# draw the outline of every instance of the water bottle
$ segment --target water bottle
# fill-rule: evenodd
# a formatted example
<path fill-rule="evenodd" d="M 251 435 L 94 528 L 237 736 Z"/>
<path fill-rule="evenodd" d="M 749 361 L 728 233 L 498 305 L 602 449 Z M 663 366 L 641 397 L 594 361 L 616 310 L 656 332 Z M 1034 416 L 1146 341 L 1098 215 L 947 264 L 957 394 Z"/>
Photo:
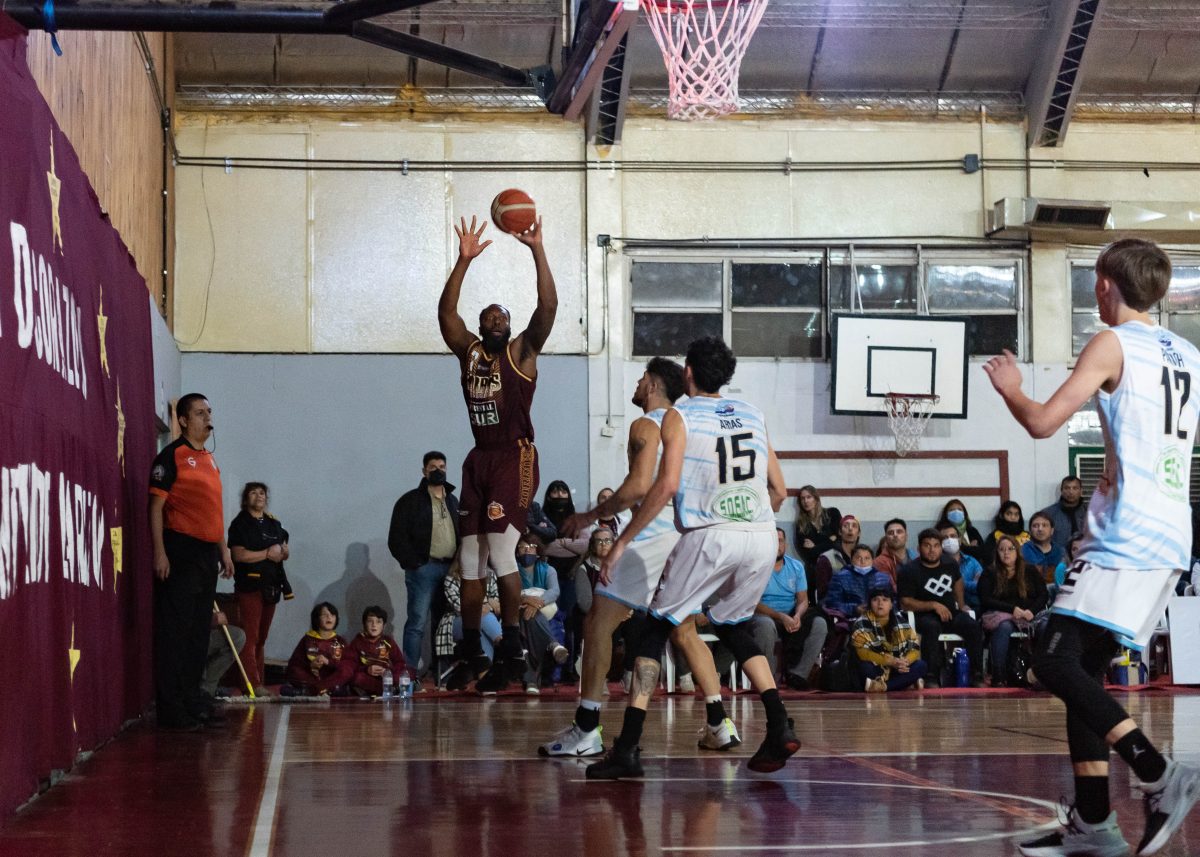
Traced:
<path fill-rule="evenodd" d="M 412 686 L 411 679 L 406 672 L 399 677 L 399 690 L 398 695 L 401 700 L 409 700 L 412 696 Z"/>
<path fill-rule="evenodd" d="M 955 687 L 968 687 L 970 683 L 969 678 L 969 659 L 964 648 L 956 648 L 953 653 L 955 669 Z"/>
<path fill-rule="evenodd" d="M 382 698 L 385 700 L 390 700 L 393 696 L 393 676 L 391 672 L 387 670 L 382 677 Z"/>

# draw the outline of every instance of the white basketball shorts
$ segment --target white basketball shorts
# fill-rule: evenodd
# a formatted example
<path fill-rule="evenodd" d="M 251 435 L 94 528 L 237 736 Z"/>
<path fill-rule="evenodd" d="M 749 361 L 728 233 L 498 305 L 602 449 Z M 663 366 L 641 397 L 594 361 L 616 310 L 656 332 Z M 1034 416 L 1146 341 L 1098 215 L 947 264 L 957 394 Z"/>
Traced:
<path fill-rule="evenodd" d="M 680 539 L 680 534 L 673 530 L 631 542 L 612 571 L 610 584 L 597 583 L 595 595 L 601 595 L 638 611 L 647 610 L 659 585 L 667 559 Z"/>
<path fill-rule="evenodd" d="M 1178 569 L 1110 569 L 1096 566 L 1084 560 L 1077 560 L 1069 569 L 1063 585 L 1052 606 L 1052 612 L 1077 618 L 1110 630 L 1122 644 L 1140 650 L 1145 647 L 1164 612 L 1182 571 Z"/>
<path fill-rule="evenodd" d="M 667 561 L 662 580 L 651 604 L 650 613 L 656 617 L 665 618 L 677 625 L 709 603 L 708 618 L 716 624 L 732 624 L 751 618 L 769 579 L 776 559 L 777 538 L 773 527 L 753 530 L 724 528 L 715 526 L 688 531 L 682 535 Z"/>

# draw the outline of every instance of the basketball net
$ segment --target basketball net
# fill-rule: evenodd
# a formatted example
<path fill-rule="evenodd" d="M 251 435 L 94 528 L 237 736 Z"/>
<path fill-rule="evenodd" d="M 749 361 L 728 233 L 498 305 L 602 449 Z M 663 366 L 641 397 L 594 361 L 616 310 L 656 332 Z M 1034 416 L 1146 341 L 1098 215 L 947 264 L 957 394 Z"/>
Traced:
<path fill-rule="evenodd" d="M 736 112 L 738 108 L 738 77 L 742 60 L 766 7 L 767 0 L 641 0 L 651 27 L 667 67 L 669 85 L 668 118 L 680 120 L 710 119 Z"/>
<path fill-rule="evenodd" d="M 935 395 L 910 395 L 888 393 L 885 398 L 890 428 L 895 436 L 896 453 L 901 457 L 919 449 L 921 437 L 932 414 L 933 407 L 940 401 L 940 397 Z"/>

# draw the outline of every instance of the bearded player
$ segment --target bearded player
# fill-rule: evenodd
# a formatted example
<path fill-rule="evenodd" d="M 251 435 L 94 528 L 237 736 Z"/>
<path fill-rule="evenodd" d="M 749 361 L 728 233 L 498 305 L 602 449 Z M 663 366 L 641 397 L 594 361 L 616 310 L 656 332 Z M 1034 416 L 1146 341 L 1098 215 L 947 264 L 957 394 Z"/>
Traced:
<path fill-rule="evenodd" d="M 543 249 L 541 220 L 515 238 L 531 249 L 536 272 L 537 305 L 525 330 L 512 339 L 510 312 L 500 304 L 489 304 L 480 314 L 478 336 L 469 332 L 458 310 L 461 288 L 470 264 L 493 242 L 481 240 L 488 223 L 477 225 L 474 215 L 469 228 L 463 218 L 455 230 L 459 240 L 459 256 L 440 297 L 438 313 L 441 335 L 462 366 L 461 380 L 475 445 L 464 461 L 460 500 L 462 659 L 446 685 L 459 690 L 476 677 L 479 692 L 490 693 L 521 681 L 526 668 L 522 650 L 519 620 L 521 582 L 515 557 L 516 543 L 526 528 L 529 507 L 538 485 L 538 465 L 530 412 L 536 385 L 537 358 L 552 330 L 557 308 L 555 284 Z M 490 566 L 498 578 L 503 636 L 490 667 L 481 645 L 480 634 L 485 579 Z"/>

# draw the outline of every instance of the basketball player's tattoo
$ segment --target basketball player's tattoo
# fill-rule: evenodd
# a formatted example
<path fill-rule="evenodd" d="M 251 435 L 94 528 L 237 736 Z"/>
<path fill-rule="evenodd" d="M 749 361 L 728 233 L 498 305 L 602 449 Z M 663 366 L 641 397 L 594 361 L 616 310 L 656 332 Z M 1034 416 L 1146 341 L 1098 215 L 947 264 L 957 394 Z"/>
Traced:
<path fill-rule="evenodd" d="M 635 662 L 633 690 L 633 696 L 652 696 L 657 686 L 660 669 L 659 662 L 648 658 L 638 657 Z"/>

